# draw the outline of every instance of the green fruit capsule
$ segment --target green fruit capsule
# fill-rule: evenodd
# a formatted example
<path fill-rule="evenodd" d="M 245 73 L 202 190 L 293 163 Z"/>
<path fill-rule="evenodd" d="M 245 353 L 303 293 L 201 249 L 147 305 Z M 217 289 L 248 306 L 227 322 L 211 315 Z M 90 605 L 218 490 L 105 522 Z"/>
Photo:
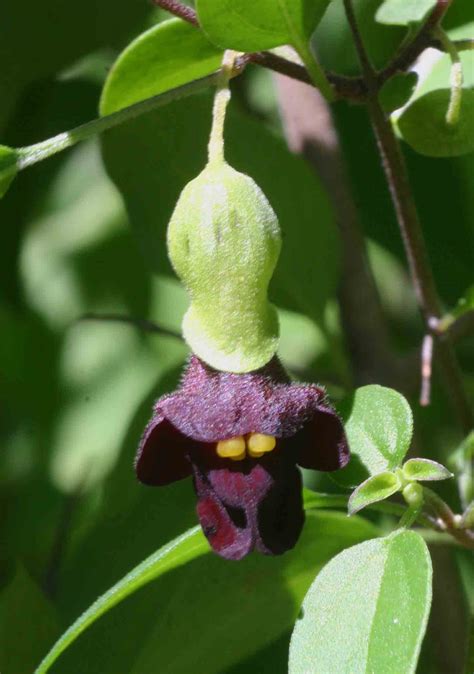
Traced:
<path fill-rule="evenodd" d="M 202 172 L 184 188 L 173 213 L 168 230 L 168 251 L 173 267 L 188 291 L 191 303 L 183 322 L 183 334 L 193 352 L 215 369 L 238 373 L 248 372 L 264 366 L 275 354 L 278 343 L 279 329 L 276 309 L 267 299 L 268 286 L 277 262 L 281 246 L 280 229 L 276 215 L 262 191 L 250 177 L 238 172 L 222 160 L 210 162 Z"/>

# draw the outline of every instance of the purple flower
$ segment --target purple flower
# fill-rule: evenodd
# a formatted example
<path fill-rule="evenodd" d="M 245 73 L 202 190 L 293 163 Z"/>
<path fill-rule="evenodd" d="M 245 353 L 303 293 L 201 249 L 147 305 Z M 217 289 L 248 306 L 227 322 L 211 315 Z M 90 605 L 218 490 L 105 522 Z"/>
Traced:
<path fill-rule="evenodd" d="M 154 406 L 154 414 L 143 435 L 136 459 L 136 472 L 140 481 L 150 486 L 162 486 L 192 475 L 198 499 L 197 512 L 203 531 L 215 552 L 227 559 L 241 559 L 254 549 L 266 554 L 280 554 L 290 549 L 296 544 L 304 522 L 301 475 L 298 466 L 323 471 L 334 471 L 346 465 L 349 459 L 349 449 L 341 421 L 326 399 L 324 391 L 316 385 L 292 384 L 276 356 L 260 370 L 245 374 L 234 374 L 214 370 L 193 354 L 178 390 L 159 399 Z"/>

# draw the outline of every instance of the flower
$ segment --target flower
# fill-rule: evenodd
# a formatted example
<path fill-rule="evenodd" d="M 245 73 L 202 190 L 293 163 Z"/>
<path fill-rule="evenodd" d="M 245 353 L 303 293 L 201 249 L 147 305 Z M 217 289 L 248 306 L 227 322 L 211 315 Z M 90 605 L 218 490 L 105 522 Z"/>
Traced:
<path fill-rule="evenodd" d="M 341 421 L 327 401 L 324 390 L 317 386 L 291 383 L 277 356 L 263 368 L 246 374 L 235 374 L 216 370 L 207 365 L 196 356 L 192 354 L 179 389 L 159 399 L 154 406 L 154 414 L 141 439 L 135 465 L 138 479 L 146 485 L 162 486 L 192 475 L 198 499 L 197 512 L 204 533 L 215 552 L 226 559 L 241 559 L 254 549 L 269 555 L 281 554 L 295 546 L 304 522 L 301 475 L 298 466 L 323 471 L 334 471 L 346 465 L 349 459 L 349 448 Z"/>

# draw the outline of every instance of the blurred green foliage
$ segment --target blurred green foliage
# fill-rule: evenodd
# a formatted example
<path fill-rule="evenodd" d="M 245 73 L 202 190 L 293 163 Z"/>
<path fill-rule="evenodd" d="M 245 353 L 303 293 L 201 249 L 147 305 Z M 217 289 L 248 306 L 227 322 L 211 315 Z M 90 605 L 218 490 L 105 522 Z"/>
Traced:
<path fill-rule="evenodd" d="M 97 597 L 154 550 L 196 522 L 192 485 L 187 481 L 162 490 L 149 490 L 135 483 L 132 465 L 135 449 L 155 397 L 175 387 L 188 351 L 179 338 L 142 332 L 129 324 L 79 319 L 86 313 L 114 313 L 152 320 L 177 332 L 188 301 L 165 260 L 164 229 L 179 191 L 203 166 L 210 102 L 205 94 L 145 116 L 105 135 L 103 149 L 109 177 L 103 165 L 99 140 L 88 142 L 19 174 L 0 204 L 0 467 L 1 576 L 0 607 L 0 669 L 3 674 L 29 674 L 57 636 Z M 327 194 L 302 160 L 289 155 L 283 141 L 270 74 L 249 68 L 238 84 L 228 131 L 229 161 L 254 177 L 270 198 L 286 234 L 283 253 L 273 287 L 273 298 L 280 308 L 283 361 L 296 377 L 324 383 L 336 398 L 344 395 L 350 367 L 336 305 L 339 270 L 338 238 Z M 104 79 L 119 51 L 158 18 L 146 2 L 86 2 L 76 6 L 53 0 L 25 3 L 4 2 L 0 10 L 0 124 L 2 145 L 17 147 L 39 141 L 95 117 Z M 197 672 L 283 672 L 288 645 L 287 619 L 296 609 L 282 587 L 279 568 L 267 576 L 262 565 L 247 575 L 245 565 L 235 570 L 235 586 L 224 584 L 221 561 L 208 556 L 196 562 L 186 578 L 182 569 L 131 597 L 95 625 L 51 670 L 67 674 L 141 674 L 157 671 L 155 646 L 163 634 L 172 634 L 175 643 L 164 643 L 169 663 L 175 648 L 183 651 L 183 624 L 200 642 L 201 613 L 209 598 L 203 581 L 221 583 L 223 597 L 212 594 L 217 623 L 220 600 L 232 609 L 241 592 L 279 592 L 284 620 L 261 641 L 241 651 L 241 661 L 224 653 L 210 671 L 201 665 Z M 419 345 L 421 325 L 407 276 L 403 250 L 365 110 L 338 102 L 334 109 L 360 220 L 368 240 L 370 257 L 397 355 L 411 355 Z M 471 156 L 432 161 L 404 147 L 437 281 L 446 307 L 452 307 L 472 281 L 474 250 L 474 162 Z M 444 458 L 462 439 L 453 424 L 447 393 L 438 384 L 430 407 L 422 410 L 414 399 L 416 443 L 430 449 L 430 458 Z M 359 70 L 342 17 L 340 0 L 334 1 L 314 36 L 321 62 L 330 69 L 352 75 Z M 404 37 L 402 29 L 376 24 L 373 16 L 379 1 L 358 2 L 375 64 L 382 65 Z M 339 540 L 328 524 L 324 532 L 329 556 L 370 534 L 352 530 Z M 456 38 L 469 22 L 470 0 L 457 0 L 447 20 Z M 459 348 L 467 386 L 474 397 L 474 342 L 467 338 Z M 456 503 L 455 485 L 447 483 L 440 491 Z M 190 607 L 196 622 L 178 622 Z M 323 477 L 320 489 L 336 489 Z M 236 639 L 236 626 L 225 624 Z M 182 663 L 171 671 L 187 671 Z"/>

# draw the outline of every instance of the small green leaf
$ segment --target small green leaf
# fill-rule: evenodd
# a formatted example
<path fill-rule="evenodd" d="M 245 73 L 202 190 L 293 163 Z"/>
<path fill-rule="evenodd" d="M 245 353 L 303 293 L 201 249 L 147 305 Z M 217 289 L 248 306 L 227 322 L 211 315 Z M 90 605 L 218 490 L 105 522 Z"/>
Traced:
<path fill-rule="evenodd" d="M 391 25 L 406 25 L 422 21 L 436 4 L 436 0 L 385 0 L 379 8 L 376 14 L 376 19 L 379 23 Z"/>
<path fill-rule="evenodd" d="M 347 467 L 331 475 L 338 483 L 348 487 L 355 487 L 370 476 L 397 468 L 401 463 L 410 445 L 413 429 L 413 421 L 411 409 L 405 398 L 395 390 L 376 385 L 370 385 L 358 389 L 349 397 L 342 401 L 339 410 L 343 418 L 351 452 L 351 459 Z"/>
<path fill-rule="evenodd" d="M 432 460 L 421 458 L 407 460 L 402 469 L 402 473 L 407 480 L 426 481 L 434 481 L 447 479 L 453 477 L 453 475 L 448 469 L 438 462 Z"/>
<path fill-rule="evenodd" d="M 432 567 L 427 547 L 420 535 L 414 532 L 400 530 L 387 537 L 362 543 L 339 554 L 320 572 L 305 598 L 302 608 L 302 617 L 296 622 L 290 646 L 289 674 L 326 674 L 330 672 L 361 674 L 372 672 L 387 674 L 410 674 L 415 671 L 422 641 L 426 628 L 431 602 Z"/>
<path fill-rule="evenodd" d="M 222 58 L 222 51 L 209 42 L 202 33 L 193 26 L 179 19 L 172 19 L 157 25 L 144 33 L 131 43 L 118 58 L 108 76 L 101 96 L 100 111 L 102 115 L 106 115 L 150 97 L 164 92 L 210 74 L 219 68 Z"/>
<path fill-rule="evenodd" d="M 399 478 L 395 473 L 386 471 L 369 478 L 359 486 L 352 494 L 349 500 L 348 507 L 349 514 L 352 515 L 370 504 L 386 499 L 401 489 L 401 483 Z"/>
<path fill-rule="evenodd" d="M 380 102 L 386 113 L 389 113 L 402 107 L 409 101 L 416 87 L 418 80 L 418 75 L 413 71 L 408 73 L 397 73 L 384 84 L 379 94 Z"/>
<path fill-rule="evenodd" d="M 447 124 L 446 115 L 449 107 L 451 93 L 449 89 L 441 89 L 430 92 L 415 100 L 403 113 L 397 122 L 400 133 L 406 142 L 418 153 L 433 157 L 447 157 L 464 155 L 474 151 L 474 90 L 468 89 L 463 89 L 459 121 L 455 124 Z"/>
<path fill-rule="evenodd" d="M 18 156 L 17 152 L 12 148 L 0 145 L 0 198 L 3 197 L 18 172 L 17 164 Z"/>
<path fill-rule="evenodd" d="M 248 52 L 265 50 L 282 45 L 289 44 L 294 47 L 310 71 L 316 84 L 322 88 L 328 87 L 327 82 L 321 72 L 309 47 L 310 37 L 327 9 L 330 0 L 260 0 L 256 2 L 252 0 L 197 0 L 197 8 L 200 24 L 210 40 L 220 47 Z"/>

